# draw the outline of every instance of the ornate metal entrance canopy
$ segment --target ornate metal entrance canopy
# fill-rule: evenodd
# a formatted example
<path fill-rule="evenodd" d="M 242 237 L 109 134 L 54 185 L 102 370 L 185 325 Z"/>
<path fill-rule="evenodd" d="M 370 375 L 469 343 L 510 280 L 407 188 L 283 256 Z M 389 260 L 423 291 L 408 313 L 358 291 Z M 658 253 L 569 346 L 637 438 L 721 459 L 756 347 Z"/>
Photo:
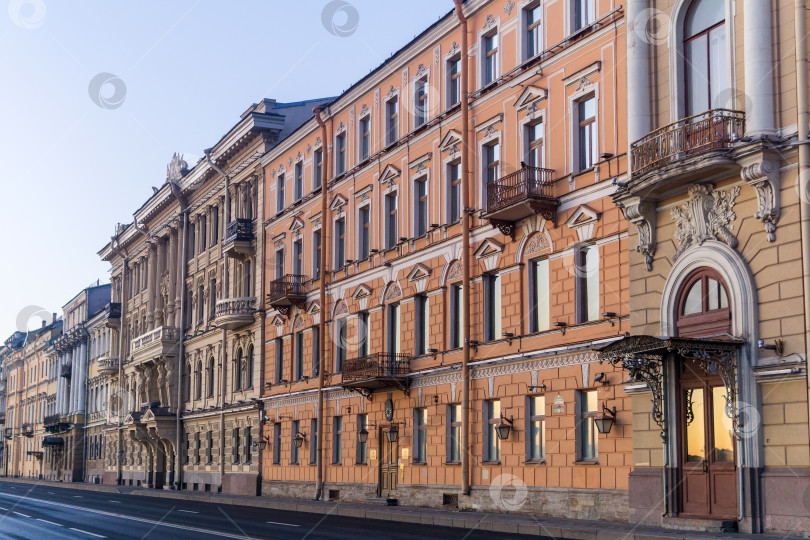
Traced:
<path fill-rule="evenodd" d="M 661 337 L 641 335 L 628 336 L 599 349 L 599 361 L 619 365 L 628 371 L 631 380 L 646 383 L 653 396 L 652 418 L 661 429 L 661 436 L 665 441 L 667 432 L 664 399 L 663 360 L 670 354 L 674 354 L 682 361 L 696 363 L 708 373 L 720 375 L 726 390 L 726 414 L 732 419 L 735 433 L 739 431 L 739 412 L 736 407 L 737 398 L 736 369 L 737 352 L 744 342 L 733 340 L 721 340 Z"/>

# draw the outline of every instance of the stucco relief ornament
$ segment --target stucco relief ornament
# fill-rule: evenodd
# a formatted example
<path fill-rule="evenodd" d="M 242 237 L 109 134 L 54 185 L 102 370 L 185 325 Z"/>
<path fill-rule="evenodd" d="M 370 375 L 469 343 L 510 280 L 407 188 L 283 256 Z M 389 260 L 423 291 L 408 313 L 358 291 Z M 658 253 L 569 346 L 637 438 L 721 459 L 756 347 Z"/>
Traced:
<path fill-rule="evenodd" d="M 707 240 L 718 238 L 732 248 L 736 248 L 738 244 L 736 236 L 731 232 L 734 227 L 732 222 L 737 218 L 733 209 L 736 197 L 740 194 L 740 185 L 728 190 L 714 190 L 711 184 L 704 185 L 694 185 L 689 188 L 689 199 L 683 204 L 672 209 L 671 215 L 676 225 L 675 238 L 679 245 L 679 249 L 672 258 L 674 262 L 686 249 L 694 245 L 700 245 Z"/>
<path fill-rule="evenodd" d="M 775 232 L 780 212 L 778 183 L 779 179 L 779 172 L 770 160 L 764 159 L 743 167 L 741 173 L 743 179 L 756 190 L 758 202 L 758 208 L 754 216 L 758 220 L 762 221 L 765 226 L 768 242 L 775 242 Z"/>
<path fill-rule="evenodd" d="M 504 8 L 504 12 L 508 15 L 510 15 L 515 5 L 511 0 L 509 0 L 505 6 Z"/>
<path fill-rule="evenodd" d="M 635 249 L 637 252 L 642 254 L 645 260 L 646 270 L 651 272 L 656 248 L 656 238 L 655 234 L 656 220 L 656 210 L 654 205 L 637 199 L 625 204 L 625 218 L 631 223 L 635 225 L 638 233 L 638 244 Z"/>
<path fill-rule="evenodd" d="M 308 143 L 305 148 L 305 151 L 308 155 L 311 151 L 312 146 Z"/>
<path fill-rule="evenodd" d="M 182 154 L 174 153 L 174 154 L 170 162 L 167 166 L 167 182 L 181 179 L 188 171 L 188 164 L 183 158 Z"/>

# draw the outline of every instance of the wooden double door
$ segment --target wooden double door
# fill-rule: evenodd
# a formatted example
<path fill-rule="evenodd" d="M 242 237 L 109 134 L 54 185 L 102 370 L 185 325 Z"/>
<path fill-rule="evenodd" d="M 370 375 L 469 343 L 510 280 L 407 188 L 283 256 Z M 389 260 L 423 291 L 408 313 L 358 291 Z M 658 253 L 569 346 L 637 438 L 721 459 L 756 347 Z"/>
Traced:
<path fill-rule="evenodd" d="M 682 373 L 679 385 L 679 413 L 678 418 L 680 437 L 680 498 L 682 515 L 720 519 L 734 519 L 737 514 L 737 490 L 735 456 L 735 441 L 731 419 L 726 413 L 726 390 L 720 379 L 703 373 Z"/>
<path fill-rule="evenodd" d="M 379 437 L 381 453 L 380 459 L 379 484 L 378 490 L 381 497 L 387 497 L 395 491 L 397 486 L 398 460 L 398 441 L 389 441 L 386 435 L 387 428 L 379 428 Z"/>

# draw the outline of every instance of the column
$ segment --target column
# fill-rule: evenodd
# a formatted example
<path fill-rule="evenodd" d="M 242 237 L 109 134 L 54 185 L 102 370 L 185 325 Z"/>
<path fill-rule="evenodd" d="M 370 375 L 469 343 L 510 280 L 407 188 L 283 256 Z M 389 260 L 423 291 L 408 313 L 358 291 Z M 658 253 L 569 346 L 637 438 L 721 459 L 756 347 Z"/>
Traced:
<path fill-rule="evenodd" d="M 758 0 L 744 0 L 743 10 L 744 28 L 743 36 L 744 48 L 744 59 L 745 92 L 750 102 L 750 110 L 746 110 L 746 134 L 750 136 L 775 136 L 774 116 L 773 51 L 773 40 L 771 2 Z"/>
<path fill-rule="evenodd" d="M 157 239 L 156 250 L 156 263 L 155 297 L 155 326 L 159 327 L 164 325 L 164 320 L 162 286 L 164 270 L 166 265 L 165 260 L 166 255 L 165 253 L 164 240 L 162 237 Z"/>
<path fill-rule="evenodd" d="M 632 104 L 628 109 L 628 152 L 631 143 L 643 137 L 651 131 L 651 114 L 650 45 L 646 25 L 652 22 L 644 13 L 648 8 L 649 0 L 628 0 L 626 4 L 626 19 L 628 26 L 626 35 L 627 45 L 627 103 Z"/>
<path fill-rule="evenodd" d="M 64 362 L 64 352 L 59 352 L 56 363 L 57 389 L 56 406 L 56 414 L 62 415 L 63 413 L 61 402 L 64 392 L 63 383 L 63 379 L 61 376 L 61 367 Z"/>
<path fill-rule="evenodd" d="M 175 278 L 175 328 L 182 328 L 181 311 L 181 301 L 183 272 L 182 271 L 183 265 L 187 264 L 182 252 L 184 239 L 183 233 L 185 232 L 181 223 L 175 231 L 176 241 L 176 246 L 175 259 L 177 263 L 173 271 Z"/>
<path fill-rule="evenodd" d="M 176 298 L 177 268 L 177 231 L 175 226 L 171 226 L 169 234 L 168 259 L 168 267 L 169 283 L 168 294 L 167 317 L 166 325 L 178 327 L 175 320 Z"/>
<path fill-rule="evenodd" d="M 86 390 L 87 368 L 87 340 L 86 338 L 82 340 L 79 349 L 79 366 L 80 378 L 77 385 L 77 399 L 78 405 L 76 410 L 80 413 L 85 413 L 87 409 L 86 406 Z"/>
<path fill-rule="evenodd" d="M 73 384 L 74 367 L 73 362 L 73 349 L 69 348 L 67 352 L 67 358 L 66 365 L 69 367 L 71 374 L 70 382 L 66 380 L 67 390 L 65 398 L 65 406 L 66 414 L 70 415 L 73 411 L 73 400 L 75 389 L 75 384 Z"/>
<path fill-rule="evenodd" d="M 157 256 L 155 242 L 150 242 L 149 246 L 147 286 L 147 322 L 149 331 L 155 329 L 155 318 L 157 278 Z"/>

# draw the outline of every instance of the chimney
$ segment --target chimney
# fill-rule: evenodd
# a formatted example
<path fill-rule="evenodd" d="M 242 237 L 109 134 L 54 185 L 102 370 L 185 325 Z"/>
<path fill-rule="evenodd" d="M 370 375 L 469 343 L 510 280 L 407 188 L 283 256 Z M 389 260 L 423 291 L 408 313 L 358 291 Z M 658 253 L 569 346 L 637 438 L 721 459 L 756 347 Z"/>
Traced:
<path fill-rule="evenodd" d="M 55 323 L 57 320 L 57 313 L 54 312 L 52 315 L 53 315 L 53 321 L 51 322 Z"/>

